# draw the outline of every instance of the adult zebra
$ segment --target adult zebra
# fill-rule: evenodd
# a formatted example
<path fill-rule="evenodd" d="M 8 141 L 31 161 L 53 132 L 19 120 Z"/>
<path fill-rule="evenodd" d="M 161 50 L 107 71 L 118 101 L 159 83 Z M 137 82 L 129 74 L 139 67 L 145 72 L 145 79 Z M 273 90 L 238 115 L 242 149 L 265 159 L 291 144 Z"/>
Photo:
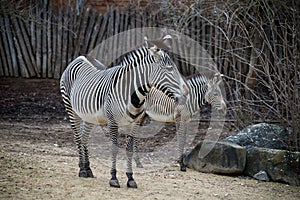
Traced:
<path fill-rule="evenodd" d="M 187 97 L 185 105 L 180 105 L 176 104 L 174 100 L 170 98 L 163 92 L 157 88 L 153 87 L 148 94 L 145 101 L 145 106 L 146 114 L 151 118 L 157 121 L 166 122 L 176 122 L 178 146 L 178 161 L 180 165 L 180 171 L 187 171 L 183 162 L 183 153 L 185 144 L 187 127 L 193 115 L 200 110 L 200 109 L 206 102 L 212 105 L 214 109 L 222 111 L 224 115 L 226 112 L 226 106 L 221 90 L 220 85 L 222 81 L 222 74 L 216 73 L 213 78 L 210 79 L 205 76 L 199 75 L 193 75 L 190 77 L 188 77 L 186 81 L 190 91 Z M 138 149 L 137 140 L 135 137 L 134 142 L 134 159 L 138 167 L 142 167 L 138 154 Z"/>
<path fill-rule="evenodd" d="M 67 113 L 68 113 L 72 128 L 75 134 L 75 143 L 77 144 L 79 156 L 79 177 L 94 177 L 90 166 L 88 148 L 88 142 L 89 134 L 94 124 L 107 124 L 109 132 L 112 149 L 112 161 L 110 186 L 115 187 L 120 187 L 116 174 L 116 158 L 118 151 L 118 126 L 123 125 L 132 125 L 132 131 L 127 137 L 126 145 L 127 163 L 126 174 L 128 179 L 127 186 L 131 188 L 137 188 L 137 184 L 133 178 L 132 165 L 133 143 L 133 137 L 141 119 L 144 114 L 144 105 L 145 97 L 152 87 L 156 87 L 163 91 L 172 99 L 179 104 L 184 103 L 188 92 L 188 88 L 184 80 L 173 62 L 165 51 L 154 46 L 150 47 L 146 42 L 143 46 L 126 54 L 119 65 L 105 70 L 98 70 L 85 56 L 80 56 L 70 63 L 62 75 L 60 82 L 60 88 Z M 162 40 L 163 43 L 170 44 L 171 36 L 167 35 Z"/>

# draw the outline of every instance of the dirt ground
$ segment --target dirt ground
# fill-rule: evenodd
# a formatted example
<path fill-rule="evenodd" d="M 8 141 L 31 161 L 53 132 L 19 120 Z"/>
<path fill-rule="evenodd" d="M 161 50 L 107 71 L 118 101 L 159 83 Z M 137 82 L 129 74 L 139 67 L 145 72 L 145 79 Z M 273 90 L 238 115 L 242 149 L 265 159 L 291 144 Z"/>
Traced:
<path fill-rule="evenodd" d="M 174 140 L 174 126 L 169 126 L 162 129 L 159 134 L 153 135 L 147 139 L 142 140 L 141 159 L 146 169 L 135 169 L 135 178 L 138 184 L 139 189 L 127 189 L 126 184 L 126 176 L 121 163 L 118 175 L 121 187 L 117 189 L 109 187 L 108 182 L 110 177 L 109 168 L 110 161 L 107 148 L 109 144 L 91 143 L 97 147 L 91 158 L 91 166 L 96 177 L 92 179 L 82 179 L 77 176 L 78 172 L 76 150 L 73 140 L 73 135 L 62 104 L 57 80 L 6 78 L 0 78 L 0 163 L 1 167 L 0 176 L 0 199 L 145 199 L 252 199 L 300 199 L 300 187 L 290 186 L 285 184 L 269 182 L 262 182 L 246 177 L 233 177 L 211 174 L 200 173 L 189 169 L 185 172 L 180 172 L 178 167 L 172 160 L 169 151 L 177 147 L 168 141 Z M 206 125 L 202 123 L 201 128 L 197 127 L 197 132 L 190 141 L 188 148 L 191 147 L 205 136 Z M 167 141 L 172 146 L 165 149 L 159 158 L 155 153 L 157 148 L 166 146 Z M 94 129 L 92 137 L 96 140 L 96 134 L 103 129 L 98 128 Z M 230 134 L 229 128 L 225 126 L 222 137 Z M 120 159 L 122 162 L 123 156 L 121 151 Z M 99 139 L 106 139 L 104 135 Z"/>

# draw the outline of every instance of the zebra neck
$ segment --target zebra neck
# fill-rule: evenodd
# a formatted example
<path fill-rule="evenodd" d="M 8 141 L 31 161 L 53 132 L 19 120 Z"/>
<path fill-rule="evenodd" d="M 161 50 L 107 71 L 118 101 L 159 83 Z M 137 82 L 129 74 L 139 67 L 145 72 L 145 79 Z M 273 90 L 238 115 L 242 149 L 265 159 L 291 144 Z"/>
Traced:
<path fill-rule="evenodd" d="M 139 108 L 144 104 L 146 96 L 149 92 L 151 88 L 150 84 L 147 84 L 143 85 L 135 89 L 135 90 L 131 95 L 131 101 L 132 105 L 136 108 Z"/>
<path fill-rule="evenodd" d="M 138 87 L 132 94 L 131 93 L 129 105 L 127 110 L 127 114 L 133 119 L 134 119 L 141 115 L 144 111 L 144 105 L 146 96 L 149 92 L 150 90 L 150 86 L 148 85 Z"/>
<path fill-rule="evenodd" d="M 198 92 L 197 95 L 197 101 L 198 99 L 197 104 L 197 110 L 198 110 L 206 103 L 205 96 L 207 90 L 207 86 L 205 85 L 206 86 L 202 86 L 202 88 L 201 92 Z"/>
<path fill-rule="evenodd" d="M 118 65 L 125 67 L 130 69 L 138 67 L 146 65 L 144 64 L 145 60 L 147 60 L 148 64 L 150 63 L 154 63 L 155 61 L 153 56 L 151 56 L 146 48 L 147 47 L 141 47 L 133 51 L 127 53 L 118 59 L 119 61 L 120 59 L 122 60 Z"/>
<path fill-rule="evenodd" d="M 206 103 L 205 98 L 205 94 L 207 90 L 206 82 L 198 82 L 198 84 L 196 85 L 190 85 L 190 89 L 189 106 L 193 114 L 194 113 L 196 112 Z"/>

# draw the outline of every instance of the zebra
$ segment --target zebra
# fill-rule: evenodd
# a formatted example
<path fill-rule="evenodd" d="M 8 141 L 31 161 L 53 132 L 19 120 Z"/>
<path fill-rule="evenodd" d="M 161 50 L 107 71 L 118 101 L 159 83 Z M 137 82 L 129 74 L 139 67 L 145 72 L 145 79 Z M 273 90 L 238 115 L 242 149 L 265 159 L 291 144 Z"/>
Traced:
<path fill-rule="evenodd" d="M 223 75 L 219 73 L 215 73 L 213 78 L 209 79 L 205 76 L 199 74 L 193 75 L 187 78 L 187 84 L 189 88 L 189 94 L 184 105 L 180 105 L 176 104 L 174 100 L 170 98 L 163 92 L 157 88 L 153 87 L 148 94 L 145 101 L 145 106 L 146 114 L 151 118 L 157 121 L 166 122 L 176 122 L 178 144 L 177 148 L 178 152 L 178 161 L 180 165 L 180 171 L 187 171 L 183 161 L 183 153 L 185 144 L 187 127 L 193 115 L 200 110 L 200 109 L 206 102 L 212 105 L 213 109 L 219 110 L 225 114 L 226 112 L 226 104 L 223 97 L 220 86 L 222 79 Z M 136 136 L 134 139 L 134 159 L 136 163 L 137 167 L 143 167 L 139 159 L 138 152 L 138 142 Z M 142 122 L 147 117 L 146 115 Z"/>
<path fill-rule="evenodd" d="M 63 100 L 74 134 L 74 139 L 78 149 L 79 161 L 79 177 L 94 177 L 90 167 L 88 147 L 88 138 L 93 125 L 98 124 L 107 125 L 111 143 L 112 163 L 110 172 L 111 176 L 109 183 L 111 187 L 121 187 L 117 178 L 116 162 L 116 158 L 118 151 L 118 127 L 122 125 L 131 125 L 132 128 L 126 139 L 126 151 L 127 161 L 126 174 L 128 179 L 127 183 L 127 187 L 132 188 L 138 188 L 133 176 L 132 165 L 133 143 L 133 137 L 142 117 L 145 111 L 144 108 L 145 97 L 152 87 L 158 88 L 178 104 L 184 104 L 189 91 L 184 78 L 180 74 L 176 66 L 167 53 L 162 49 L 149 45 L 145 39 L 145 44 L 138 48 L 127 53 L 119 64 L 111 68 L 103 70 L 99 70 L 84 56 L 79 56 L 69 64 L 63 73 L 60 80 L 60 88 Z M 171 36 L 167 35 L 162 39 L 162 43 L 170 44 Z"/>
<path fill-rule="evenodd" d="M 184 150 L 187 127 L 193 115 L 200 110 L 203 105 L 207 102 L 212 105 L 214 109 L 222 111 L 224 115 L 226 112 L 226 105 L 219 85 L 222 83 L 222 79 L 223 75 L 219 73 L 215 73 L 213 78 L 209 79 L 208 77 L 197 74 L 192 75 L 187 78 L 187 84 L 189 88 L 190 92 L 185 105 L 181 106 L 175 104 L 174 100 L 165 95 L 165 93 L 161 91 L 154 87 L 153 86 L 146 97 L 145 104 L 146 112 L 144 116 L 141 121 L 141 125 L 149 117 L 157 121 L 166 122 L 176 122 L 177 128 L 178 148 L 178 161 L 180 165 L 180 171 L 186 171 L 186 168 L 183 162 L 183 152 Z M 138 151 L 138 142 L 136 137 L 134 137 L 134 153 L 133 157 L 135 161 L 138 168 L 144 168 L 139 158 Z M 97 60 L 93 59 L 92 61 L 95 66 L 100 70 L 106 69 L 106 66 Z M 176 113 L 174 114 L 176 105 L 178 107 Z M 170 49 L 165 47 L 164 47 L 166 49 Z"/>

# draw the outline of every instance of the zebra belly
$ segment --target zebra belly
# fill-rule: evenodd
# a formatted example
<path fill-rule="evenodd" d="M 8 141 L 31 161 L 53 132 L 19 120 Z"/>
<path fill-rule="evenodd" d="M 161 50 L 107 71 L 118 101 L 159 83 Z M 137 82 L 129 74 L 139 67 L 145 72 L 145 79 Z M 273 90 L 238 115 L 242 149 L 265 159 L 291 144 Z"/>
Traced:
<path fill-rule="evenodd" d="M 104 111 L 99 111 L 96 113 L 88 113 L 90 114 L 84 113 L 77 113 L 77 114 L 82 120 L 93 124 L 100 125 L 106 125 L 108 122 L 108 118 L 105 116 Z M 123 116 L 123 117 L 116 119 L 116 122 L 121 126 L 126 126 L 130 124 L 134 121 L 133 119 L 127 116 Z"/>
<path fill-rule="evenodd" d="M 106 116 L 105 115 L 103 111 L 99 111 L 95 113 L 83 113 L 77 112 L 77 115 L 84 121 L 94 124 L 98 124 L 103 125 L 107 124 L 108 121 Z"/>
<path fill-rule="evenodd" d="M 175 120 L 174 121 L 174 116 L 173 114 L 169 115 L 162 115 L 150 112 L 146 112 L 149 116 L 151 118 L 155 120 L 155 121 L 164 122 L 174 122 Z"/>

